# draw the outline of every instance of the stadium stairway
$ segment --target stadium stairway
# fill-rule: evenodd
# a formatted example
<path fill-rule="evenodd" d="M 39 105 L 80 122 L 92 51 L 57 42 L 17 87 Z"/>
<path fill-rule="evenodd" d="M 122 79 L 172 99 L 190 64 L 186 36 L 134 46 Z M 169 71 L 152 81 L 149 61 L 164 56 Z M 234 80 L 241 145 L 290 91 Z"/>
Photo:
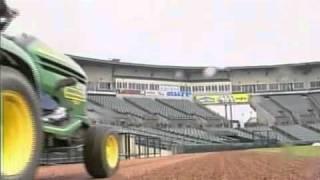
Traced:
<path fill-rule="evenodd" d="M 209 119 L 217 117 L 215 113 L 210 111 L 207 108 L 206 110 L 196 105 L 195 103 L 188 100 L 167 99 L 155 99 L 156 101 L 176 110 L 189 115 L 199 117 L 203 119 Z"/>
<path fill-rule="evenodd" d="M 257 112 L 257 116 L 259 117 L 259 121 L 264 123 L 267 124 L 289 124 L 294 123 L 294 121 L 290 113 L 284 110 L 270 99 L 271 98 L 260 96 L 252 96 L 250 102 L 251 107 Z"/>
<path fill-rule="evenodd" d="M 305 142 L 310 142 L 319 141 L 320 139 L 320 134 L 316 132 L 302 126 L 297 124 L 293 124 L 295 125 L 277 126 L 273 126 L 273 130 L 274 129 L 295 139 L 295 140 L 299 140 Z"/>
<path fill-rule="evenodd" d="M 318 117 L 318 113 L 314 108 L 311 101 L 310 100 L 306 94 L 300 95 L 302 94 L 294 94 L 290 95 L 281 95 L 271 96 L 272 99 L 280 104 L 289 111 L 290 111 L 292 115 L 300 124 L 309 123 L 314 123 L 317 121 Z"/>
<path fill-rule="evenodd" d="M 126 101 L 147 112 L 153 114 L 158 114 L 168 119 L 172 120 L 179 119 L 192 120 L 192 116 L 191 116 L 187 114 L 176 110 L 157 101 L 153 100 L 149 98 L 126 98 L 128 97 L 124 98 Z"/>
<path fill-rule="evenodd" d="M 154 135 L 160 138 L 161 138 L 162 141 L 168 142 L 176 144 L 208 144 L 211 142 L 206 141 L 193 137 L 188 137 L 183 135 L 165 131 L 162 129 L 158 129 L 142 127 L 138 128 L 134 127 L 129 127 L 132 129 L 136 131 L 143 132 L 145 133 Z"/>
<path fill-rule="evenodd" d="M 304 124 L 303 127 L 304 127 L 317 132 L 318 133 L 320 133 L 320 123 L 316 123 L 312 124 Z"/>
<path fill-rule="evenodd" d="M 309 94 L 308 96 L 310 99 L 312 101 L 319 111 L 320 111 L 320 94 L 318 93 L 311 93 L 313 94 Z"/>
<path fill-rule="evenodd" d="M 115 112 L 110 109 L 107 108 L 100 104 L 90 100 L 87 103 L 87 107 L 88 117 L 91 122 L 102 124 L 110 124 L 116 122 L 116 121 L 120 122 L 124 122 L 129 124 L 133 124 L 138 125 L 142 123 L 134 124 L 135 120 L 131 121 L 133 120 L 127 115 L 122 114 Z"/>
<path fill-rule="evenodd" d="M 194 115 L 193 113 L 187 112 L 187 111 L 180 108 L 176 105 L 176 107 L 173 103 L 167 102 L 169 101 L 173 101 L 169 99 L 159 99 L 158 98 L 154 99 L 154 100 L 164 105 L 176 110 L 177 111 L 178 111 L 185 114 Z M 175 101 L 179 101 L 177 100 L 175 99 L 173 100 Z M 180 101 L 181 101 L 183 100 L 178 100 Z"/>
<path fill-rule="evenodd" d="M 191 138 L 195 138 L 203 141 L 207 143 L 205 144 L 216 143 L 226 143 L 227 139 L 226 139 L 219 137 L 211 135 L 201 130 L 194 128 L 168 128 L 164 129 L 161 129 L 161 130 L 172 133 L 184 136 Z"/>
<path fill-rule="evenodd" d="M 292 143 L 294 139 L 290 138 L 290 137 L 278 132 L 279 131 L 274 130 L 270 127 L 266 126 L 258 126 L 254 127 L 245 127 L 246 130 L 252 132 L 252 133 L 256 133 L 261 135 L 267 138 L 274 139 L 275 139 L 281 143 Z"/>
<path fill-rule="evenodd" d="M 160 115 L 162 117 L 166 118 L 166 117 L 161 115 L 161 114 L 151 112 L 150 110 L 144 107 L 132 100 L 132 98 L 128 98 L 124 97 L 123 99 L 127 102 L 146 112 L 154 115 Z"/>
<path fill-rule="evenodd" d="M 208 125 L 208 121 L 204 118 L 203 117 L 198 115 L 198 114 L 188 112 L 188 111 L 178 107 L 179 106 L 176 106 L 172 103 L 168 102 L 171 101 L 181 101 L 185 102 L 186 101 L 190 101 L 188 100 L 179 100 L 173 99 L 175 100 L 171 99 L 159 99 L 157 98 L 154 100 L 162 104 L 182 113 L 187 114 L 191 117 L 196 121 L 198 125 L 204 127 Z"/>
<path fill-rule="evenodd" d="M 252 133 L 238 129 L 232 128 L 207 128 L 207 130 L 210 134 L 222 137 L 226 137 L 234 139 L 236 139 L 240 142 L 252 142 L 253 140 L 253 138 Z"/>
<path fill-rule="evenodd" d="M 316 111 L 317 117 L 317 122 L 320 123 L 320 103 L 315 96 L 318 96 L 318 94 L 309 94 L 308 97 L 309 100 Z"/>
<path fill-rule="evenodd" d="M 159 119 L 155 116 L 147 112 L 142 110 L 118 97 L 101 95 L 88 95 L 88 99 L 103 105 L 105 107 L 111 109 L 116 112 L 122 114 L 130 114 L 134 116 L 138 117 L 142 119 L 152 120 L 156 120 Z"/>
<path fill-rule="evenodd" d="M 155 99 L 155 100 L 164 105 L 183 113 L 187 114 L 197 121 L 200 126 L 205 127 L 212 126 L 210 127 L 215 127 L 223 124 L 222 120 L 223 121 L 225 121 L 225 118 L 221 116 L 217 113 L 213 112 L 197 103 L 192 101 L 183 99 L 184 100 L 178 99 L 162 99 L 158 98 L 160 99 Z"/>
<path fill-rule="evenodd" d="M 283 105 L 277 100 L 273 97 L 271 96 L 268 98 L 275 104 L 287 113 L 291 115 L 290 116 L 294 123 L 297 124 L 299 123 L 299 121 L 288 108 Z"/>

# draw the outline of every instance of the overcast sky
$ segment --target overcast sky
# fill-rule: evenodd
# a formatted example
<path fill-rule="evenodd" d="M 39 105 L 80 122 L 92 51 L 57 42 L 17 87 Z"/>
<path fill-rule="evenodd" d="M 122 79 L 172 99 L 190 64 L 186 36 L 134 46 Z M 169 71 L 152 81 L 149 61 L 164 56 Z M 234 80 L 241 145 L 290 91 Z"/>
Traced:
<path fill-rule="evenodd" d="M 53 47 L 65 53 L 106 59 L 111 58 L 119 58 L 123 61 L 141 63 L 198 66 L 216 66 L 220 67 L 229 66 L 289 63 L 312 61 L 320 60 L 320 0 L 314 0 L 10 0 L 9 4 L 20 11 L 20 15 L 10 27 L 7 32 L 15 34 L 25 32 L 35 35 Z"/>

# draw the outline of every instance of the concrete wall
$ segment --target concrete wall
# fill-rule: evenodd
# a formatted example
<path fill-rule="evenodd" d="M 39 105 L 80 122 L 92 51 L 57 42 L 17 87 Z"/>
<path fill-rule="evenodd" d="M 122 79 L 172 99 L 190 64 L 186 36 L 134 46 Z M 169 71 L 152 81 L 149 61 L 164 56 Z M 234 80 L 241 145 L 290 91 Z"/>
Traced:
<path fill-rule="evenodd" d="M 163 79 L 167 79 L 174 80 L 175 78 L 175 71 L 173 70 L 160 69 L 150 68 L 137 67 L 123 66 L 118 66 L 115 68 L 114 75 L 115 76 L 122 76 L 131 77 L 136 78 L 134 77 L 148 78 Z"/>
<path fill-rule="evenodd" d="M 89 81 L 94 81 L 96 82 L 101 81 L 112 82 L 112 67 L 110 66 L 105 65 L 101 66 L 96 64 L 86 64 L 82 66 L 84 70 L 87 74 L 89 79 Z"/>
<path fill-rule="evenodd" d="M 284 67 L 253 69 L 233 69 L 226 71 L 219 71 L 212 77 L 204 77 L 201 69 L 191 70 L 186 70 L 170 68 L 167 69 L 163 68 L 137 66 L 119 65 L 114 65 L 106 63 L 101 63 L 81 62 L 80 60 L 80 64 L 87 73 L 90 81 L 98 81 L 100 80 L 110 82 L 112 81 L 114 77 L 125 77 L 123 76 L 139 79 L 156 79 L 179 80 L 183 81 L 187 80 L 194 81 L 206 81 L 210 82 L 218 80 L 230 80 L 233 85 L 256 84 L 284 83 L 305 82 L 305 88 L 310 88 L 310 81 L 320 81 L 320 65 L 309 66 L 289 67 L 291 66 Z M 178 73 L 183 77 L 176 77 Z"/>
<path fill-rule="evenodd" d="M 248 70 L 236 70 L 231 72 L 230 75 L 230 79 L 233 85 L 253 84 L 264 83 L 268 84 L 273 83 L 299 82 L 307 82 L 316 80 L 320 80 L 320 67 L 316 66 L 317 67 L 312 67 L 310 70 L 306 70 L 302 68 L 284 68 L 286 67 L 280 68 L 270 69 Z M 305 84 L 305 88 L 309 88 L 309 83 Z"/>

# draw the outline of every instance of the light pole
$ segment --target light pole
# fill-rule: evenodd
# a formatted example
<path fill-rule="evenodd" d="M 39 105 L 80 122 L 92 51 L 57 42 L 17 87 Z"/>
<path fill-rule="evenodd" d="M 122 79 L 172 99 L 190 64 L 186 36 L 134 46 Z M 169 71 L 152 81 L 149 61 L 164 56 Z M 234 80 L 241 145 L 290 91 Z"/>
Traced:
<path fill-rule="evenodd" d="M 225 110 L 225 118 L 227 122 L 228 120 L 228 107 L 227 100 L 225 95 L 222 95 L 221 101 L 223 102 Z M 223 121 L 223 127 L 225 127 L 225 123 Z"/>
<path fill-rule="evenodd" d="M 229 104 L 230 118 L 230 127 L 232 128 L 233 114 L 233 110 L 232 103 L 233 105 L 233 100 L 232 96 L 229 96 L 228 100 Z"/>

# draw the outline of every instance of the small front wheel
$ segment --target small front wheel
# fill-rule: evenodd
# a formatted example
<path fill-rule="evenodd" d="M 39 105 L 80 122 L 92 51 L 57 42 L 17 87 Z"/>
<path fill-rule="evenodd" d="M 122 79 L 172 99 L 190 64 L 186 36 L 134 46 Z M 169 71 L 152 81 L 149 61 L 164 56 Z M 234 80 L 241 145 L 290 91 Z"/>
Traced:
<path fill-rule="evenodd" d="M 89 129 L 87 133 L 84 145 L 84 149 L 83 153 L 85 166 L 88 172 L 92 177 L 97 178 L 104 178 L 112 176 L 116 171 L 119 165 L 119 154 L 120 150 L 119 145 L 119 139 L 118 134 L 105 127 L 94 126 Z"/>

